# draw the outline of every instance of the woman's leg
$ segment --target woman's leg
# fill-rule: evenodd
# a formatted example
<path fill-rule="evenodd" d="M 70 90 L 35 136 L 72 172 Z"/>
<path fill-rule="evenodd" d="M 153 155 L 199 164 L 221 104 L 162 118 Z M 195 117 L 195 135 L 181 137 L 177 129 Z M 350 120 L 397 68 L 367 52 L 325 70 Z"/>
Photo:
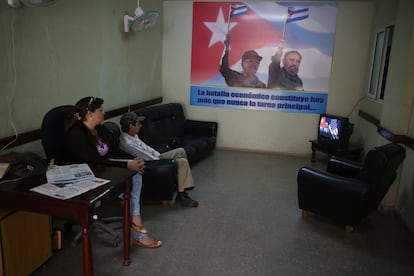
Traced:
<path fill-rule="evenodd" d="M 137 225 L 142 225 L 142 222 L 140 216 L 140 199 L 142 187 L 142 177 L 141 175 L 137 173 L 132 177 L 132 181 L 131 202 L 131 208 L 132 222 Z"/>
<path fill-rule="evenodd" d="M 133 227 L 134 230 L 133 233 L 134 240 L 137 241 L 137 245 L 143 246 L 152 245 L 152 247 L 157 247 L 161 245 L 161 241 L 158 241 L 148 236 L 145 228 L 143 225 L 140 213 L 140 200 L 142 185 L 142 176 L 139 174 L 135 174 L 132 178 L 131 204 L 131 211 Z"/>

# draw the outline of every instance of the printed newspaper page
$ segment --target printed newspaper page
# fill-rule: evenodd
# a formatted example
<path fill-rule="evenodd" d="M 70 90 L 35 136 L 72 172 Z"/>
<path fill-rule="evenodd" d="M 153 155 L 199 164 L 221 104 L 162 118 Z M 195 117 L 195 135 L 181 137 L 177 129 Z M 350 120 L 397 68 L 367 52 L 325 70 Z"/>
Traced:
<path fill-rule="evenodd" d="M 87 163 L 83 163 L 81 164 L 76 164 L 60 166 L 56 166 L 47 170 L 46 175 L 48 183 L 63 183 L 76 181 L 89 178 L 94 177 L 94 174 Z"/>
<path fill-rule="evenodd" d="M 103 179 L 95 177 L 88 164 L 84 163 L 80 164 L 76 164 L 61 166 L 56 166 L 48 169 L 46 173 L 47 183 L 41 185 L 30 190 L 45 195 L 60 199 L 68 199 L 79 195 L 83 193 L 110 182 L 110 180 Z"/>
<path fill-rule="evenodd" d="M 83 193 L 93 189 L 99 186 L 111 182 L 108 180 L 95 177 L 72 182 L 60 183 L 48 183 L 32 188 L 31 191 L 37 192 L 41 194 L 49 196 L 60 199 L 68 199 L 79 195 Z"/>

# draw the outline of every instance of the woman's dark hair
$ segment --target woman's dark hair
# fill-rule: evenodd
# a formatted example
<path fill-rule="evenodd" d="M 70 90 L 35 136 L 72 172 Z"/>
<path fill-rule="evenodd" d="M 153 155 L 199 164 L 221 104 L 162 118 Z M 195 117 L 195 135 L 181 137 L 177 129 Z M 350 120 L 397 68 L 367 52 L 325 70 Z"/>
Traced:
<path fill-rule="evenodd" d="M 78 101 L 75 105 L 73 109 L 69 114 L 67 120 L 66 118 L 65 127 L 66 131 L 70 128 L 78 121 L 82 122 L 82 121 L 86 120 L 86 116 L 88 111 L 93 112 L 97 109 L 101 108 L 104 102 L 104 100 L 100 98 L 89 96 L 90 97 L 85 97 Z"/>
<path fill-rule="evenodd" d="M 83 98 L 76 103 L 73 109 L 69 114 L 65 122 L 65 131 L 67 131 L 73 126 L 77 123 L 81 123 L 86 120 L 86 116 L 88 111 L 93 112 L 98 109 L 102 107 L 104 100 L 100 98 L 90 96 Z M 109 143 L 112 139 L 109 132 L 101 125 L 97 125 L 96 129 L 100 138 Z M 90 141 L 93 145 L 97 144 L 96 136 L 94 136 L 91 132 L 89 136 Z M 81 125 L 86 128 L 83 124 Z"/>

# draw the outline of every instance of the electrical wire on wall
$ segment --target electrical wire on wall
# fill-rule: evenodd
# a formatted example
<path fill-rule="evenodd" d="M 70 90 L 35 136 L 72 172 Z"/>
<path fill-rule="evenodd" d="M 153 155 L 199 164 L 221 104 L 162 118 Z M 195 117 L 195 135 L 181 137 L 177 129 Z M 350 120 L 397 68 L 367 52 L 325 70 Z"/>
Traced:
<path fill-rule="evenodd" d="M 368 97 L 366 96 L 361 97 L 357 102 L 356 102 L 351 111 L 346 117 L 350 117 L 351 115 L 359 104 Z"/>
<path fill-rule="evenodd" d="M 11 24 L 11 35 L 12 57 L 12 65 L 13 75 L 11 91 L 9 99 L 7 109 L 8 107 L 8 121 L 14 132 L 15 138 L 7 144 L 2 148 L 0 150 L 1 153 L 4 150 L 18 139 L 18 133 L 14 124 L 13 121 L 12 104 L 14 97 L 17 81 L 16 57 L 15 36 L 14 27 L 15 15 L 15 11 L 16 10 L 12 9 Z"/>

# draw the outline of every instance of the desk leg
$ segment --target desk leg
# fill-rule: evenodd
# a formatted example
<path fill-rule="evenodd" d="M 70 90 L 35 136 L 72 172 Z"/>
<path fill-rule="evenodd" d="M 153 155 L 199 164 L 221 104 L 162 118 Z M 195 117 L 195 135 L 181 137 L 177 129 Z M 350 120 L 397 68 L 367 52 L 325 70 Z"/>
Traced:
<path fill-rule="evenodd" d="M 91 243 L 89 233 L 89 229 L 88 227 L 84 227 L 82 228 L 83 240 L 83 275 L 86 276 L 92 276 L 93 274 L 93 261 L 92 256 Z"/>
<path fill-rule="evenodd" d="M 131 242 L 130 235 L 131 227 L 130 206 L 130 198 L 132 183 L 132 177 L 125 182 L 124 187 L 124 223 L 123 227 L 124 247 L 124 258 L 123 265 L 125 266 L 129 266 L 130 264 L 130 246 Z"/>

